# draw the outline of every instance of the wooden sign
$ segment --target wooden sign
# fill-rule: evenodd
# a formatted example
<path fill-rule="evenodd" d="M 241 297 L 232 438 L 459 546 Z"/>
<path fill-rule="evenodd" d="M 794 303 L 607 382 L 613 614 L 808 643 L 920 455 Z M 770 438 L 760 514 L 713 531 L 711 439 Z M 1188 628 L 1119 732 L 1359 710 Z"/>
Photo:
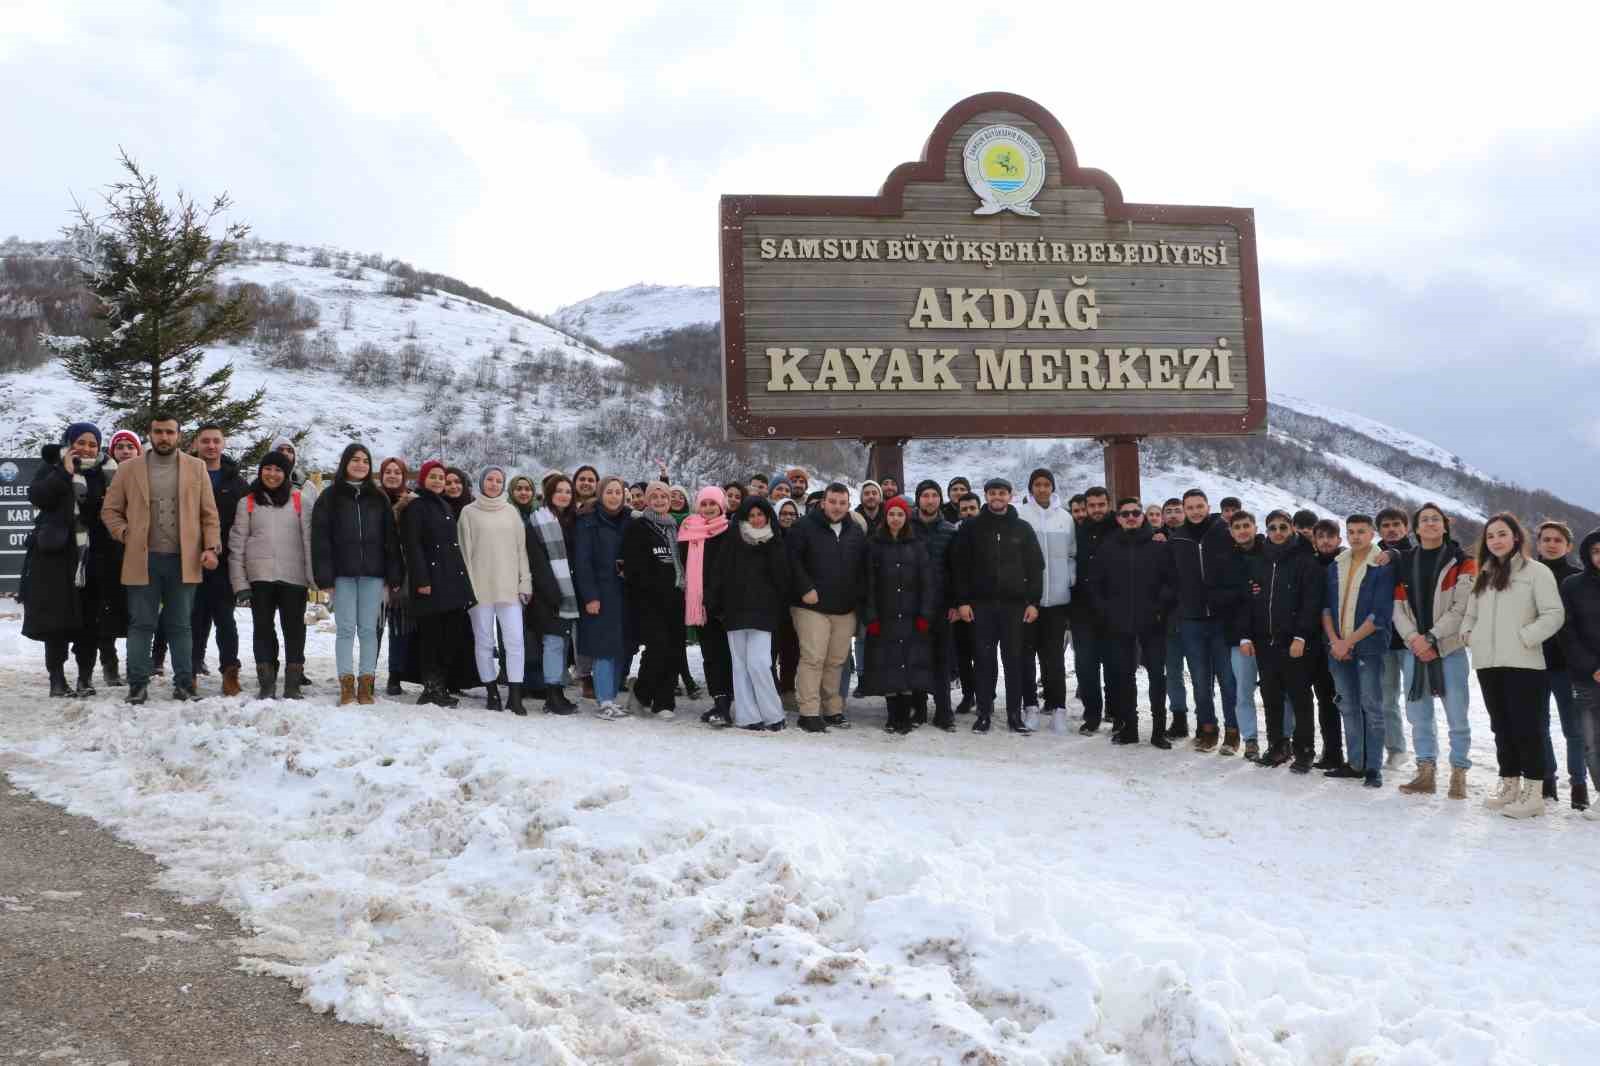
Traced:
<path fill-rule="evenodd" d="M 1265 431 L 1266 399 L 1253 210 L 1127 203 L 1109 174 L 1079 166 L 1070 139 L 1055 118 L 1034 102 L 1012 94 L 986 93 L 959 102 L 936 126 L 919 161 L 896 167 L 876 197 L 729 195 L 721 199 L 723 371 L 726 433 L 737 438 L 1136 437 L 1159 434 L 1245 434 Z"/>

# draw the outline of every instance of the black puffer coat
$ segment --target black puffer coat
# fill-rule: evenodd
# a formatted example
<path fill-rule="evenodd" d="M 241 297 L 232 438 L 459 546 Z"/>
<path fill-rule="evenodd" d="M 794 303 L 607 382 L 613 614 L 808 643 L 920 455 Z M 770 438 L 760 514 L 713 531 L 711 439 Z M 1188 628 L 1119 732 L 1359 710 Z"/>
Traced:
<path fill-rule="evenodd" d="M 920 513 L 914 513 L 911 524 L 926 548 L 930 566 L 927 577 L 932 587 L 933 616 L 929 620 L 936 627 L 946 624 L 946 612 L 953 604 L 950 597 L 949 564 L 950 549 L 954 542 L 958 529 L 957 525 L 945 519 L 941 513 L 932 522 L 924 521 Z"/>
<path fill-rule="evenodd" d="M 1078 579 L 1069 608 L 1069 616 L 1074 622 L 1099 624 L 1103 616 L 1092 603 L 1093 588 L 1085 578 L 1091 572 L 1094 560 L 1105 541 L 1121 532 L 1115 514 L 1108 514 L 1099 520 L 1086 520 L 1076 523 L 1075 536 Z"/>
<path fill-rule="evenodd" d="M 1547 670 L 1567 670 L 1567 660 L 1560 642 L 1560 632 L 1543 643 Z M 1561 587 L 1567 578 L 1582 573 L 1581 569 L 1573 564 L 1567 557 L 1552 561 L 1539 557 L 1538 561 L 1550 569 L 1558 587 Z"/>
<path fill-rule="evenodd" d="M 19 591 L 24 610 L 22 636 L 40 641 L 78 636 L 85 630 L 84 597 L 75 582 L 81 551 L 76 540 L 78 503 L 72 477 L 60 464 L 60 448 L 49 444 L 41 452 L 45 464 L 37 472 L 28 489 L 28 500 L 38 511 L 28 541 Z"/>
<path fill-rule="evenodd" d="M 1247 637 L 1250 617 L 1251 584 L 1256 565 L 1264 549 L 1265 538 L 1258 533 L 1247 549 L 1230 540 L 1231 547 L 1216 569 L 1208 575 L 1208 598 L 1213 615 L 1221 619 L 1227 644 L 1232 647 Z"/>
<path fill-rule="evenodd" d="M 989 602 L 1001 602 L 1037 606 L 1043 594 L 1044 558 L 1033 528 L 1010 506 L 1004 514 L 997 514 L 986 506 L 976 517 L 962 523 L 950 551 L 950 601 L 958 606 Z"/>
<path fill-rule="evenodd" d="M 1309 542 L 1295 534 L 1283 546 L 1266 541 L 1258 552 L 1249 556 L 1247 575 L 1249 585 L 1248 596 L 1230 630 L 1239 638 L 1287 649 L 1295 638 L 1302 638 L 1307 649 L 1314 648 L 1323 638 L 1321 619 L 1326 593 L 1326 575 Z"/>
<path fill-rule="evenodd" d="M 868 627 L 865 645 L 864 691 L 875 695 L 932 690 L 932 647 L 930 637 L 916 628 L 918 617 L 930 622 L 935 605 L 927 547 L 908 526 L 899 539 L 890 536 L 886 524 L 879 527 L 868 540 L 866 598 L 861 621 Z M 875 624 L 879 632 L 870 632 Z"/>
<path fill-rule="evenodd" d="M 1145 525 L 1133 530 L 1119 530 L 1102 540 L 1084 583 L 1096 613 L 1095 621 L 1113 634 L 1127 636 L 1140 635 L 1163 627 L 1164 620 L 1176 607 L 1178 599 L 1176 572 L 1169 543 L 1154 540 L 1153 531 Z"/>
<path fill-rule="evenodd" d="M 411 613 L 422 618 L 472 607 L 476 601 L 458 541 L 458 517 L 442 495 L 424 490 L 407 504 L 401 518 L 400 533 L 405 552 Z M 425 596 L 416 594 L 419 587 L 430 587 L 430 594 Z"/>
<path fill-rule="evenodd" d="M 218 510 L 221 535 L 221 550 L 219 557 L 223 564 L 219 569 L 225 570 L 230 538 L 230 531 L 236 515 L 239 502 L 249 494 L 249 485 L 241 475 L 238 462 L 224 455 L 220 461 L 219 477 L 213 487 L 213 493 Z"/>
<path fill-rule="evenodd" d="M 1233 546 L 1227 525 L 1218 514 L 1212 513 L 1199 523 L 1187 522 L 1168 532 L 1168 542 L 1172 549 L 1174 563 L 1178 574 L 1181 618 L 1191 620 L 1201 620 L 1215 617 L 1210 601 L 1209 588 L 1215 581 Z"/>
<path fill-rule="evenodd" d="M 1600 528 L 1586 535 L 1581 543 L 1578 557 L 1583 571 L 1565 579 L 1559 588 L 1567 617 L 1559 636 L 1572 681 L 1576 684 L 1595 684 L 1594 675 L 1600 668 L 1600 568 L 1596 567 L 1591 558 L 1593 546 L 1600 542 Z"/>
<path fill-rule="evenodd" d="M 404 579 L 403 558 L 391 500 L 370 481 L 360 487 L 344 482 L 330 486 L 317 499 L 313 510 L 312 547 L 314 580 L 320 589 L 333 589 L 337 577 L 370 577 L 382 579 L 387 587 L 398 587 Z"/>
<path fill-rule="evenodd" d="M 841 521 L 839 534 L 835 534 L 824 511 L 820 508 L 798 519 L 783 537 L 790 556 L 792 602 L 798 604 L 807 592 L 817 591 L 818 604 L 808 606 L 824 614 L 846 614 L 857 609 L 861 601 L 865 576 L 866 536 L 848 515 Z"/>
<path fill-rule="evenodd" d="M 728 531 L 716 539 L 727 542 L 719 553 L 715 569 L 707 568 L 705 583 L 705 602 L 708 616 L 720 619 L 728 632 L 746 629 L 777 633 L 787 615 L 790 598 L 790 575 L 788 554 L 776 523 L 776 515 L 768 500 L 752 496 L 742 502 Z M 737 530 L 754 509 L 764 512 L 774 535 L 762 544 L 747 543 Z"/>

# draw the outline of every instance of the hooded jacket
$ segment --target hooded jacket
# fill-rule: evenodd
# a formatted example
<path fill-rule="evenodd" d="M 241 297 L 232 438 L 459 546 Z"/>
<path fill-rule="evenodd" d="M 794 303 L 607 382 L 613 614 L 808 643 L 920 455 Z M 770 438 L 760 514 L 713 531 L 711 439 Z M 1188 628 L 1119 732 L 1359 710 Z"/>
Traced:
<path fill-rule="evenodd" d="M 599 505 L 577 518 L 575 528 L 572 574 L 580 611 L 577 627 L 577 647 L 582 654 L 596 658 L 621 659 L 626 656 L 627 602 L 621 567 L 623 540 L 629 526 L 635 520 L 626 506 L 610 515 Z M 545 564 L 533 566 L 536 583 L 549 565 L 541 545 L 532 549 Z M 600 614 L 590 614 L 585 605 L 598 599 L 601 605 Z M 530 545 L 541 538 L 536 530 L 530 540 Z M 544 602 L 536 589 L 535 603 Z M 544 591 L 548 598 L 551 578 Z"/>
<path fill-rule="evenodd" d="M 1497 590 L 1490 585 L 1485 574 L 1479 573 L 1462 625 L 1462 634 L 1471 652 L 1472 664 L 1478 670 L 1494 668 L 1546 669 L 1543 644 L 1561 630 L 1565 616 L 1559 591 L 1549 568 L 1518 555 L 1512 559 L 1510 579 L 1505 589 Z"/>
<path fill-rule="evenodd" d="M 1424 635 L 1432 634 L 1439 656 L 1448 656 L 1464 647 L 1461 631 L 1476 574 L 1476 564 L 1454 539 L 1444 541 L 1434 586 L 1431 627 Z M 1393 619 L 1394 630 L 1404 644 L 1420 631 L 1416 614 L 1417 590 L 1426 579 L 1422 572 L 1422 550 L 1407 551 L 1391 564 L 1397 570 Z"/>
<path fill-rule="evenodd" d="M 1178 600 L 1177 577 L 1169 544 L 1154 539 L 1154 531 L 1145 525 L 1132 530 L 1119 529 L 1101 543 L 1085 582 L 1098 620 L 1111 633 L 1122 636 L 1142 635 L 1160 627 L 1166 615 L 1176 607 Z"/>
<path fill-rule="evenodd" d="M 1215 581 L 1232 548 L 1232 542 L 1227 525 L 1216 512 L 1197 523 L 1186 520 L 1182 525 L 1167 532 L 1178 577 L 1181 616 L 1187 620 L 1204 620 L 1216 617 L 1209 600 L 1209 585 Z"/>
<path fill-rule="evenodd" d="M 999 515 L 986 505 L 976 517 L 962 523 L 951 549 L 951 602 L 959 606 L 990 602 L 1037 606 L 1043 593 L 1044 559 L 1032 527 L 1019 516 L 1015 508 L 1009 506 Z"/>
<path fill-rule="evenodd" d="M 1055 505 L 1053 497 L 1051 505 L 1041 507 L 1030 494 L 1017 507 L 1018 515 L 1033 528 L 1044 560 L 1043 594 L 1039 606 L 1046 607 L 1066 605 L 1072 601 L 1073 588 L 1078 583 L 1078 558 L 1077 525 L 1069 512 Z"/>
<path fill-rule="evenodd" d="M 1600 669 L 1600 570 L 1592 560 L 1592 549 L 1600 540 L 1600 528 L 1583 537 L 1579 552 L 1581 571 L 1565 579 L 1559 588 L 1565 614 L 1565 623 L 1559 635 L 1573 684 L 1596 685 L 1595 675 Z"/>
<path fill-rule="evenodd" d="M 226 565 L 226 557 L 231 548 L 231 529 L 237 515 L 240 503 L 250 493 L 249 483 L 241 476 L 239 463 L 225 455 L 220 458 L 220 466 L 217 477 L 213 479 L 213 493 L 218 512 L 220 530 L 221 560 Z M 306 509 L 306 501 L 302 500 L 302 510 Z"/>

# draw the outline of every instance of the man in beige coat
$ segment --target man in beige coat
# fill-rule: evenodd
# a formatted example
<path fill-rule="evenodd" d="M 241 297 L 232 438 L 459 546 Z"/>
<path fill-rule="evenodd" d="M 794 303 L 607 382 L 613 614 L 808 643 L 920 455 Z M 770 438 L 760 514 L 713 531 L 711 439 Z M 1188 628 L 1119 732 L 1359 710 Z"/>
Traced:
<path fill-rule="evenodd" d="M 221 542 L 220 519 L 204 461 L 178 452 L 179 425 L 174 417 L 159 411 L 151 418 L 149 451 L 121 465 L 105 497 L 101 517 L 110 534 L 125 547 L 121 582 L 127 586 L 130 617 L 128 644 L 129 703 L 143 704 L 148 697 L 152 641 L 160 620 L 172 657 L 175 700 L 196 698 L 192 669 L 191 608 L 203 571 L 217 568 Z"/>

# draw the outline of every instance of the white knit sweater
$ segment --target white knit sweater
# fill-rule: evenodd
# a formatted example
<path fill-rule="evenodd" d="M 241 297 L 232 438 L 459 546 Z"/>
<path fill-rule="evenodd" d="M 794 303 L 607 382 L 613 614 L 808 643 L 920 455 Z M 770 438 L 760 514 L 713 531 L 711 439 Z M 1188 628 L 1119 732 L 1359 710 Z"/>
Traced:
<path fill-rule="evenodd" d="M 458 532 L 462 553 L 477 601 L 483 605 L 516 603 L 520 595 L 531 594 L 531 575 L 526 546 L 524 525 L 520 514 L 503 496 L 492 498 L 479 497 L 461 511 Z"/>

